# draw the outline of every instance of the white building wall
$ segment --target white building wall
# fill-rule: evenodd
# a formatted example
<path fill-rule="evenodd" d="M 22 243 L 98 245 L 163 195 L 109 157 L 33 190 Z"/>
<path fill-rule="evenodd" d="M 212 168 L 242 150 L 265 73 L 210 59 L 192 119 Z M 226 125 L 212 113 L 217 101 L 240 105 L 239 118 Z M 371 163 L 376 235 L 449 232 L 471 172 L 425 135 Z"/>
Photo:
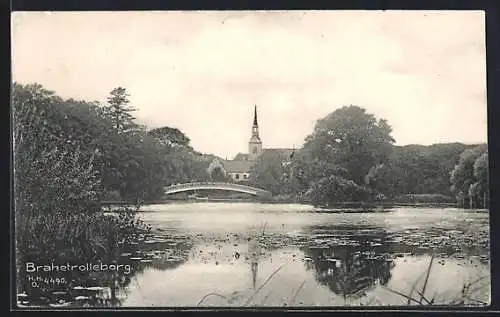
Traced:
<path fill-rule="evenodd" d="M 250 176 L 249 173 L 229 173 L 233 180 L 238 182 L 239 181 L 243 181 L 248 180 Z"/>

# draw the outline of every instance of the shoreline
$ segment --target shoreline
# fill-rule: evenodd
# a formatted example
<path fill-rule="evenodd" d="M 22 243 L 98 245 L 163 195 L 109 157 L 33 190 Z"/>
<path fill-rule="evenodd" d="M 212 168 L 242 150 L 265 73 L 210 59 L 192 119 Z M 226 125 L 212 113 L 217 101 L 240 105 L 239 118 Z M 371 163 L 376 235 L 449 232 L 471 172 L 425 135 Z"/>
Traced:
<path fill-rule="evenodd" d="M 374 208 L 378 209 L 383 208 L 413 207 L 418 208 L 458 208 L 456 203 L 419 203 L 397 202 L 340 202 L 322 206 L 315 206 L 322 209 L 341 208 L 351 208 L 370 209 Z M 260 200 L 256 199 L 182 199 L 171 199 L 169 200 L 159 200 L 142 202 L 141 205 L 171 204 L 204 203 L 208 202 L 213 203 L 221 202 L 222 203 L 250 203 L 273 204 L 291 204 L 312 205 L 309 201 L 287 200 L 270 200 L 264 199 Z M 123 201 L 102 201 L 100 206 L 136 206 L 137 202 Z M 463 210 L 467 208 L 459 208 Z"/>

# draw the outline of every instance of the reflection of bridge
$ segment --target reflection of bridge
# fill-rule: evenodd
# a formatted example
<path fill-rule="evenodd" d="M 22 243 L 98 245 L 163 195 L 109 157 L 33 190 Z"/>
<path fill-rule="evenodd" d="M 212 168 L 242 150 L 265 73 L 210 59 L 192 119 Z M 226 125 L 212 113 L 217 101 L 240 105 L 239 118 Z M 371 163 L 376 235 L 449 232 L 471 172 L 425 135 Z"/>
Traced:
<path fill-rule="evenodd" d="M 216 190 L 222 190 L 231 191 L 250 194 L 256 196 L 271 196 L 270 192 L 262 189 L 249 186 L 231 183 L 219 182 L 194 182 L 192 183 L 188 183 L 173 185 L 165 187 L 165 195 L 188 191 L 203 190 L 203 189 Z"/>

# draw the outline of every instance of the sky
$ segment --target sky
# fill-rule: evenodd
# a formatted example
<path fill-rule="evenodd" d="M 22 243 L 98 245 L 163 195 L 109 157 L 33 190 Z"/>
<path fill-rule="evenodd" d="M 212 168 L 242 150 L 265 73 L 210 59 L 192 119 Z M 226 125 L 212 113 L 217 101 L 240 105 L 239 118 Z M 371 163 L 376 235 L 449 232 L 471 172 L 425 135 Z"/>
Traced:
<path fill-rule="evenodd" d="M 317 120 L 345 105 L 357 105 L 379 118 L 388 119 L 397 145 L 451 142 L 476 143 L 487 141 L 485 22 L 484 11 L 251 11 L 130 12 L 13 12 L 12 17 L 12 80 L 23 84 L 38 83 L 64 97 L 105 103 L 110 91 L 117 86 L 127 88 L 137 121 L 151 128 L 168 126 L 180 129 L 191 139 L 192 146 L 199 151 L 230 158 L 239 152 L 247 153 L 254 108 L 257 104 L 260 133 L 264 148 L 298 148 L 312 131 Z"/>

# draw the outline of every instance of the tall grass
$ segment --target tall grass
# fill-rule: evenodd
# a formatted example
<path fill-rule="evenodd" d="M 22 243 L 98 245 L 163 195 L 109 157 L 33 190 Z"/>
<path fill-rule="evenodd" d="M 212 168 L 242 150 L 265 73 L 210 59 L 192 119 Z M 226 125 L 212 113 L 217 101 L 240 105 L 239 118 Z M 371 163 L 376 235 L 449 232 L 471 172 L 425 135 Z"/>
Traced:
<path fill-rule="evenodd" d="M 115 255 L 118 250 L 127 246 L 138 238 L 139 233 L 149 230 L 140 219 L 136 218 L 134 210 L 123 210 L 113 215 L 98 213 L 92 213 L 88 214 L 80 213 L 62 215 L 57 213 L 51 214 L 33 214 L 19 218 L 17 237 L 18 243 L 17 247 L 21 255 L 33 254 L 40 258 L 50 258 L 56 260 L 63 258 L 74 258 L 90 260 L 95 258 L 104 259 Z"/>

